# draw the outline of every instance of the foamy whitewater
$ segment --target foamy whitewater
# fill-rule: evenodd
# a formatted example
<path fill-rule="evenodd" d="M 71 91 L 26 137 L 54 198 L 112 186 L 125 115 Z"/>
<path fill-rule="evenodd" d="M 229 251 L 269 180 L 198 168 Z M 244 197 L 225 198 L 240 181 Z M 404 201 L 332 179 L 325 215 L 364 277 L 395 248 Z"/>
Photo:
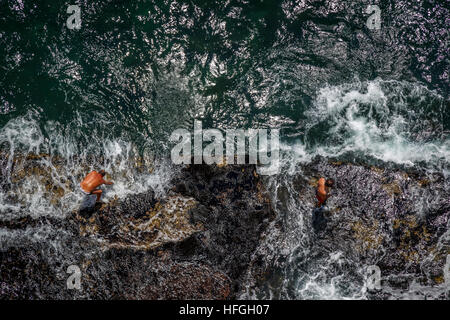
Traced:
<path fill-rule="evenodd" d="M 298 164 L 308 163 L 318 155 L 337 161 L 341 160 L 385 167 L 424 169 L 429 174 L 442 173 L 448 186 L 450 140 L 443 127 L 442 113 L 446 112 L 447 104 L 442 97 L 420 85 L 406 82 L 376 80 L 367 82 L 358 82 L 337 86 L 326 86 L 319 91 L 316 99 L 308 112 L 307 127 L 304 141 L 286 142 L 281 146 L 282 168 L 280 175 L 269 177 L 267 183 L 278 218 L 268 230 L 275 230 L 280 219 L 284 227 L 282 233 L 268 232 L 257 251 L 267 257 L 267 261 L 272 261 L 279 274 L 279 282 L 265 284 L 262 289 L 256 290 L 250 285 L 240 298 L 248 299 L 368 299 L 367 278 L 367 264 L 352 260 L 340 251 L 321 253 L 314 251 L 317 238 L 306 222 L 311 210 L 298 203 L 299 194 L 292 177 L 299 172 Z M 435 287 L 422 286 L 413 278 L 410 287 L 405 290 L 385 288 L 385 293 L 396 299 L 435 299 L 449 292 L 448 282 Z M 416 199 L 415 210 L 417 216 L 421 217 L 439 201 L 439 193 L 428 194 L 418 190 L 412 196 Z M 450 236 L 447 225 L 447 232 L 440 237 L 438 248 L 449 244 Z M 408 273 L 386 277 L 394 279 L 403 277 L 408 278 Z M 425 266 L 435 257 L 431 255 L 421 263 Z M 316 137 L 323 130 L 323 138 Z M 445 267 L 450 267 L 450 258 Z"/>
<path fill-rule="evenodd" d="M 364 162 L 383 166 L 418 167 L 430 172 L 441 172 L 448 180 L 450 153 L 450 141 L 443 127 L 442 115 L 448 105 L 442 97 L 417 83 L 377 80 L 366 82 L 357 81 L 339 86 L 325 86 L 317 92 L 316 98 L 306 113 L 307 119 L 303 138 L 294 141 L 281 138 L 280 163 L 280 174 L 266 178 L 267 188 L 271 192 L 275 211 L 286 227 L 284 235 L 267 233 L 258 250 L 264 252 L 268 259 L 276 260 L 279 255 L 285 257 L 280 282 L 273 289 L 269 283 L 262 291 L 247 290 L 240 298 L 335 299 L 367 299 L 367 288 L 363 281 L 365 272 L 364 265 L 359 266 L 356 276 L 342 266 L 356 263 L 337 251 L 315 259 L 307 270 L 299 270 L 296 266 L 311 254 L 308 250 L 315 234 L 305 224 L 307 212 L 298 205 L 298 193 L 291 178 L 297 171 L 297 164 L 310 162 L 317 155 L 336 160 Z M 150 188 L 162 197 L 170 187 L 169 182 L 178 168 L 167 158 L 155 157 L 155 151 L 148 148 L 143 151 L 125 136 L 115 137 L 108 132 L 109 121 L 84 119 L 80 114 L 68 127 L 48 120 L 43 126 L 36 114 L 29 113 L 25 116 L 12 119 L 0 131 L 0 147 L 7 154 L 3 161 L 1 184 L 11 186 L 0 193 L 0 212 L 2 221 L 27 216 L 36 217 L 49 216 L 62 219 L 77 208 L 82 198 L 78 188 L 82 177 L 91 170 L 104 168 L 115 185 L 106 188 L 104 201 L 146 191 Z M 21 230 L 0 229 L 0 241 L 4 249 L 23 239 L 39 242 L 50 242 L 56 251 L 65 250 L 60 246 L 65 233 L 45 225 Z M 430 288 L 414 283 L 408 291 L 388 289 L 393 296 L 406 299 L 438 297 L 443 291 L 448 290 L 445 286 Z M 46 187 L 47 181 L 38 172 L 17 180 L 20 170 L 25 169 L 30 155 L 41 155 L 34 161 L 52 181 L 52 188 Z M 418 214 L 424 211 L 434 199 L 424 194 L 423 210 L 418 208 Z M 62 190 L 62 195 L 56 203 L 51 196 L 55 186 Z M 441 239 L 441 243 L 449 241 L 449 231 Z M 87 133 L 94 121 L 97 129 Z"/>
<path fill-rule="evenodd" d="M 124 198 L 127 194 L 144 192 L 150 188 L 160 195 L 167 190 L 172 170 L 170 160 L 155 162 L 153 154 L 149 153 L 140 155 L 135 145 L 131 142 L 126 140 L 103 137 L 94 134 L 87 136 L 81 136 L 87 143 L 83 144 L 78 140 L 82 134 L 83 123 L 81 117 L 75 120 L 72 128 L 73 135 L 67 135 L 56 122 L 48 122 L 44 125 L 45 135 L 39 126 L 38 121 L 29 113 L 26 117 L 16 118 L 8 122 L 0 131 L 0 144 L 7 153 L 7 160 L 2 169 L 3 176 L 1 182 L 11 184 L 11 189 L 0 194 L 0 209 L 2 213 L 2 218 L 16 218 L 22 215 L 28 215 L 35 217 L 46 215 L 62 217 L 78 208 L 83 195 L 78 188 L 81 180 L 89 171 L 102 169 L 106 170 L 114 180 L 114 184 L 105 190 L 104 201 L 108 201 L 114 198 Z M 48 191 L 39 174 L 28 176 L 18 182 L 12 182 L 11 173 L 20 171 L 26 164 L 28 155 L 40 155 L 36 162 L 46 176 L 51 177 L 52 185 L 62 188 L 64 194 L 56 205 L 51 203 L 52 193 Z M 15 201 L 6 201 L 7 196 L 13 196 Z M 13 161 L 15 157 L 19 157 L 17 161 Z"/>
<path fill-rule="evenodd" d="M 285 145 L 283 150 L 290 150 L 297 161 L 309 161 L 316 155 L 335 158 L 340 156 L 351 159 L 362 159 L 366 160 L 372 158 L 381 160 L 387 164 L 392 163 L 408 166 L 420 165 L 434 168 L 448 173 L 448 164 L 450 160 L 450 140 L 448 136 L 448 132 L 444 132 L 442 116 L 448 106 L 442 97 L 418 84 L 404 82 L 375 80 L 368 82 L 358 82 L 334 87 L 326 86 L 320 90 L 312 107 L 307 112 L 307 125 L 305 142 Z M 327 130 L 319 135 L 318 130 Z"/>

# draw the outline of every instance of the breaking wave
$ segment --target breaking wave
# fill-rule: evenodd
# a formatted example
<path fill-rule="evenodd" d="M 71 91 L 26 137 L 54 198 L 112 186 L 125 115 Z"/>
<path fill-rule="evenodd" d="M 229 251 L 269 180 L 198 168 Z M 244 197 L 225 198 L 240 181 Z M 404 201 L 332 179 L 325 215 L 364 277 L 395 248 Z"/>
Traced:
<path fill-rule="evenodd" d="M 448 108 L 448 100 L 418 84 L 406 82 L 375 80 L 374 81 L 360 82 L 336 86 L 326 86 L 319 91 L 311 108 L 305 112 L 307 117 L 304 137 L 303 141 L 284 144 L 283 149 L 288 153 L 287 157 L 299 162 L 309 162 L 315 155 L 357 161 L 382 161 L 385 165 L 390 163 L 407 166 L 419 166 L 430 168 L 448 173 L 448 164 L 450 160 L 450 140 L 444 127 L 443 116 Z"/>
<path fill-rule="evenodd" d="M 85 123 L 79 116 L 70 128 L 53 121 L 47 121 L 42 128 L 32 114 L 10 120 L 0 131 L 0 144 L 2 152 L 2 171 L 0 201 L 0 211 L 3 219 L 11 216 L 16 218 L 21 215 L 29 215 L 35 217 L 44 215 L 63 216 L 77 207 L 82 197 L 78 185 L 87 171 L 104 168 L 113 179 L 115 184 L 105 189 L 104 199 L 108 201 L 116 197 L 121 198 L 128 194 L 144 192 L 150 188 L 161 195 L 168 189 L 168 182 L 174 169 L 168 161 L 157 160 L 152 152 L 135 144 L 124 137 L 114 138 L 106 133 L 100 135 L 93 132 L 86 134 L 84 129 L 89 126 L 96 127 L 98 123 Z"/>

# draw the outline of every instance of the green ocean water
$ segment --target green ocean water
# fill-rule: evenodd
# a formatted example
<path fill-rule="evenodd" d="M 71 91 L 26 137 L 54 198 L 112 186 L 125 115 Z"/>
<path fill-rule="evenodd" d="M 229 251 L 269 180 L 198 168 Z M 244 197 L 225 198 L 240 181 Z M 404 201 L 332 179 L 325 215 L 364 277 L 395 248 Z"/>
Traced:
<path fill-rule="evenodd" d="M 0 127 L 10 120 L 31 113 L 38 122 L 55 121 L 63 126 L 71 126 L 72 121 L 79 116 L 89 122 L 84 130 L 85 135 L 93 129 L 99 135 L 128 136 L 139 144 L 167 140 L 167 135 L 177 127 L 191 127 L 193 117 L 202 119 L 205 127 L 225 128 L 280 127 L 287 137 L 301 137 L 307 126 L 305 111 L 312 109 L 318 91 L 323 87 L 377 79 L 406 81 L 436 91 L 446 103 L 440 107 L 442 124 L 448 125 L 447 111 L 448 75 L 448 34 L 444 17 L 448 17 L 448 6 L 424 4 L 413 6 L 392 1 L 381 4 L 383 29 L 372 31 L 366 28 L 365 2 L 348 3 L 315 1 L 302 5 L 293 1 L 229 1 L 225 2 L 203 1 L 80 1 L 82 29 L 72 31 L 66 27 L 68 1 L 1 1 L 1 110 Z M 412 15 L 418 11 L 423 17 Z M 402 27 L 403 19 L 409 23 Z M 412 109 L 424 107 L 412 105 Z"/>

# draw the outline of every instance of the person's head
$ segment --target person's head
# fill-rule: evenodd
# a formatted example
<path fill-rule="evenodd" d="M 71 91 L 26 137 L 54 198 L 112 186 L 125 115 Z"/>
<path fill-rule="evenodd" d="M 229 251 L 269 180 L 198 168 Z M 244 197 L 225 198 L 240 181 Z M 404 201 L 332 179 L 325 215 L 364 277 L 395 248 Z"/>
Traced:
<path fill-rule="evenodd" d="M 103 176 L 105 176 L 106 172 L 102 169 L 103 170 L 100 170 L 97 172 Z"/>
<path fill-rule="evenodd" d="M 333 187 L 334 183 L 334 180 L 331 178 L 330 178 L 326 180 L 326 186 L 329 187 Z"/>

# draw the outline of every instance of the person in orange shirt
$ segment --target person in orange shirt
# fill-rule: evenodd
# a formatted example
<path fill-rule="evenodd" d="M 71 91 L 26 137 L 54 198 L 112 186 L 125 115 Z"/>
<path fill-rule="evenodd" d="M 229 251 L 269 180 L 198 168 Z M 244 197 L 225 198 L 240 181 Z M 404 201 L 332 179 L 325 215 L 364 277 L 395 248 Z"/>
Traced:
<path fill-rule="evenodd" d="M 97 171 L 93 171 L 88 174 L 80 184 L 80 187 L 82 192 L 87 195 L 97 195 L 96 203 L 97 202 L 99 202 L 102 194 L 102 190 L 101 189 L 97 189 L 98 187 L 104 184 L 108 185 L 112 185 L 113 183 L 114 182 L 104 180 L 103 177 L 105 176 L 106 172 L 102 170 Z"/>
<path fill-rule="evenodd" d="M 316 196 L 318 200 L 318 207 L 321 207 L 325 205 L 326 201 L 329 197 L 329 193 L 331 188 L 334 184 L 334 180 L 333 179 L 329 179 L 325 180 L 325 178 L 321 177 L 318 182 L 318 187 L 317 189 Z"/>

